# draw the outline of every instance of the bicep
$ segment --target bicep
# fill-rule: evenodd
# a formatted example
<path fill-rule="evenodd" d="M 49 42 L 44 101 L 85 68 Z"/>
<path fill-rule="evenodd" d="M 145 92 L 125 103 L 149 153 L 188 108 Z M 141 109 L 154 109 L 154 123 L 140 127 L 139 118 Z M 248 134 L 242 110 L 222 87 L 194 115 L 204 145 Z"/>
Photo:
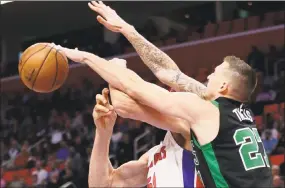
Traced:
<path fill-rule="evenodd" d="M 148 156 L 146 152 L 139 160 L 135 161 L 131 161 L 126 163 L 122 165 L 118 168 L 114 170 L 113 174 L 113 178 L 111 187 L 116 187 L 120 186 L 125 187 L 142 187 L 146 185 L 147 183 L 148 163 Z"/>
<path fill-rule="evenodd" d="M 176 117 L 170 116 L 165 115 L 150 107 L 142 104 L 136 101 L 124 93 L 111 87 L 110 86 L 110 91 L 113 104 L 114 108 L 118 114 L 122 117 L 142 121 L 154 126 L 165 130 L 169 130 L 178 133 L 189 133 L 189 126 L 188 126 L 186 121 Z"/>

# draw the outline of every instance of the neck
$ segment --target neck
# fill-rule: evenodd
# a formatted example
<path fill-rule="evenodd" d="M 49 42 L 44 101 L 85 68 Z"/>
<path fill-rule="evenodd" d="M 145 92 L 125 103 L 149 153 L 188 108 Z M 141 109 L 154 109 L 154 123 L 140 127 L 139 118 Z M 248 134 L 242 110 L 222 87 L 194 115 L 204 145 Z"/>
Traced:
<path fill-rule="evenodd" d="M 248 101 L 244 100 L 243 100 L 237 97 L 230 95 L 217 95 L 217 96 L 211 99 L 211 100 L 215 100 L 219 98 L 220 97 L 222 97 L 234 100 L 242 103 L 246 103 Z"/>
<path fill-rule="evenodd" d="M 218 99 L 219 97 L 223 97 L 223 95 L 222 95 L 218 93 L 219 94 L 211 94 L 206 97 L 207 100 L 212 101 Z"/>

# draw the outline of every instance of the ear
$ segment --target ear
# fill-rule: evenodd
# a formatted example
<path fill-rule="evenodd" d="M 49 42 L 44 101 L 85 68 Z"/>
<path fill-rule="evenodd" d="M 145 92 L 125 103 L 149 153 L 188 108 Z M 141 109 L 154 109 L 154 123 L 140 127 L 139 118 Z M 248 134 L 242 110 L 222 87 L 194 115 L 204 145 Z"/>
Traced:
<path fill-rule="evenodd" d="M 228 88 L 229 86 L 227 82 L 222 82 L 220 86 L 218 92 L 219 90 L 219 93 L 223 94 L 221 95 L 226 95 L 228 91 Z"/>

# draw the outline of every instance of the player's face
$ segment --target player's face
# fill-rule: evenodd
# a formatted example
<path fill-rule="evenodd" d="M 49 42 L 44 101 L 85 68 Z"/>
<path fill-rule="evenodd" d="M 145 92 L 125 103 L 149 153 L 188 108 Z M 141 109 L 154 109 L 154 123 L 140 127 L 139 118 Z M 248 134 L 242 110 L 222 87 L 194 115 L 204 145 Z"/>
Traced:
<path fill-rule="evenodd" d="M 214 72 L 208 76 L 207 92 L 206 95 L 211 97 L 209 98 L 214 98 L 216 97 L 226 90 L 227 86 L 227 82 L 225 82 L 225 69 L 228 68 L 228 64 L 224 62 L 220 65 L 216 67 Z"/>

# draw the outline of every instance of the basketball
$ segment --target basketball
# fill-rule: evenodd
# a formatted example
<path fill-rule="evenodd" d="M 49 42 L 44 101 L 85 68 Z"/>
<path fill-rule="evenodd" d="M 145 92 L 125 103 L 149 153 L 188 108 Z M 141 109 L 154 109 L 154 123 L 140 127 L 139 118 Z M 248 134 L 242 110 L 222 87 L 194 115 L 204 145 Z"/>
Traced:
<path fill-rule="evenodd" d="M 23 83 L 30 89 L 37 92 L 42 93 L 48 93 L 53 91 L 61 87 L 65 81 L 68 75 L 69 71 L 68 61 L 65 55 L 51 46 L 47 43 L 38 43 L 31 46 L 24 51 L 20 59 L 18 66 L 19 75 Z"/>

